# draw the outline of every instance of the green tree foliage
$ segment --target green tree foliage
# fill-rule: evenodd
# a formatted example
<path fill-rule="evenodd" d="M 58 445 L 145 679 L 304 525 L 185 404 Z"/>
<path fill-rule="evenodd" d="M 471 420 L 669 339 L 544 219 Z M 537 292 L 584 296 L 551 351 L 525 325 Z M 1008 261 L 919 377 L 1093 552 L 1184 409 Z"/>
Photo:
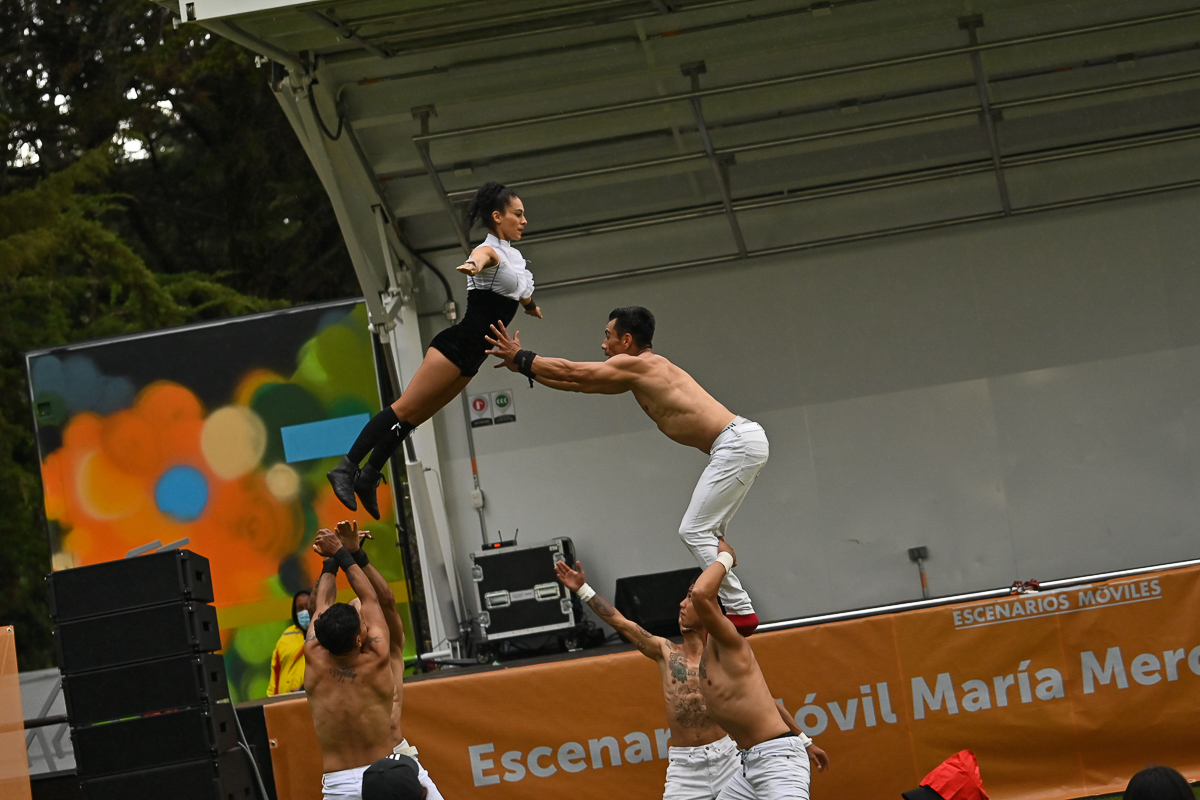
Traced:
<path fill-rule="evenodd" d="M 156 275 L 102 219 L 115 207 L 113 196 L 85 192 L 86 187 L 102 181 L 113 162 L 107 147 L 93 151 L 32 187 L 0 197 L 0 509 L 0 538 L 7 556 L 0 560 L 0 620 L 17 625 L 20 662 L 25 669 L 52 665 L 49 619 L 42 576 L 48 571 L 49 561 L 37 467 L 39 462 L 33 435 L 23 352 L 32 349 L 176 325 L 191 321 L 260 311 L 280 304 L 248 297 L 198 274 Z"/>
<path fill-rule="evenodd" d="M 253 54 L 192 24 L 174 29 L 168 9 L 144 0 L 0 0 L 0 141 L 5 157 L 0 173 L 0 194 L 65 167 L 86 152 L 116 139 L 122 146 L 119 165 L 104 178 L 104 189 L 122 194 L 125 213 L 109 220 L 155 273 L 219 273 L 224 283 L 244 293 L 299 302 L 355 296 L 360 293 L 338 225 L 326 195 L 270 88 L 272 66 L 256 66 Z"/>
<path fill-rule="evenodd" d="M 174 29 L 168 10 L 146 0 L 0 0 L 0 353 L 0 549 L 0 622 L 15 624 L 22 670 L 53 665 L 44 576 L 50 565 L 23 353 L 32 349 L 250 312 L 281 304 L 355 296 L 359 292 L 337 223 L 325 194 L 269 87 L 270 66 L 257 67 L 251 54 L 192 25 Z"/>

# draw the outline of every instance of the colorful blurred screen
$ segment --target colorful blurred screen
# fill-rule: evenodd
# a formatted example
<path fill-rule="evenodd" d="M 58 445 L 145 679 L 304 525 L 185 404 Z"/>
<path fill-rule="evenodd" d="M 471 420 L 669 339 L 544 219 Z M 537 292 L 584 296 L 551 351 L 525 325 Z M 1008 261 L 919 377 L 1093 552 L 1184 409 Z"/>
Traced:
<path fill-rule="evenodd" d="M 122 558 L 131 550 L 156 540 L 165 544 L 188 538 L 187 548 L 210 559 L 230 685 L 238 701 L 266 696 L 274 647 L 291 620 L 293 593 L 312 586 L 322 566 L 310 547 L 318 529 L 351 518 L 375 537 L 366 546 L 374 564 L 392 585 L 407 629 L 412 633 L 391 481 L 379 489 L 381 521 L 343 507 L 333 494 L 325 475 L 339 460 L 365 422 L 380 409 L 372 338 L 361 301 L 289 310 L 31 353 L 27 355 L 54 570 Z"/>

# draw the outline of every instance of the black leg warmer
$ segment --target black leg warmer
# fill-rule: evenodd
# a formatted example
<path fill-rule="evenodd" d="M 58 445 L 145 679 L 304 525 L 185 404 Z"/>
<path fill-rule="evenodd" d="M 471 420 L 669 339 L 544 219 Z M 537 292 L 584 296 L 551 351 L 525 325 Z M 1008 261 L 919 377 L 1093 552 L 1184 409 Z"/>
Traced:
<path fill-rule="evenodd" d="M 400 422 L 391 407 L 387 406 L 377 414 L 365 425 L 347 454 L 349 458 L 356 466 L 360 464 L 365 456 L 383 439 L 387 437 L 393 426 Z"/>
<path fill-rule="evenodd" d="M 406 421 L 396 421 L 376 443 L 371 454 L 368 464 L 376 470 L 380 472 L 395 451 L 415 428 L 415 426 Z"/>

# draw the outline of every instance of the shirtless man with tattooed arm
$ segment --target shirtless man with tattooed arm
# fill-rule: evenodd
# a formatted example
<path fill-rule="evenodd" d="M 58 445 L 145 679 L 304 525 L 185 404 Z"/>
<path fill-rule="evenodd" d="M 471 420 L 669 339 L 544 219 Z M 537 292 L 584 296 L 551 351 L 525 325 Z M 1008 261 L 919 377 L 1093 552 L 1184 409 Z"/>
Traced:
<path fill-rule="evenodd" d="M 666 638 L 655 636 L 626 618 L 607 601 L 588 586 L 582 565 L 577 561 L 574 570 L 563 561 L 555 564 L 559 580 L 569 589 L 577 593 L 603 621 L 624 635 L 638 650 L 658 663 L 671 736 L 664 800 L 714 800 L 739 767 L 736 744 L 708 714 L 699 684 L 699 663 L 705 648 L 703 634 L 698 630 L 680 625 L 684 643 L 677 645 Z M 795 723 L 782 706 L 776 703 L 781 717 L 795 728 Z M 814 745 L 810 748 L 814 758 L 825 759 L 824 752 Z"/>
<path fill-rule="evenodd" d="M 829 760 L 823 752 L 812 753 L 813 747 L 792 719 L 773 698 L 749 643 L 721 611 L 717 598 L 722 581 L 737 563 L 733 549 L 723 540 L 718 543 L 718 559 L 702 573 L 680 605 L 680 625 L 698 630 L 704 644 L 698 667 L 698 685 L 710 716 L 727 731 L 739 747 L 741 765 L 719 796 L 719 800 L 808 800 L 810 778 L 809 757 L 823 771 Z"/>
<path fill-rule="evenodd" d="M 304 651 L 306 665 L 304 685 L 323 759 L 323 797 L 327 800 L 361 800 L 363 774 L 371 764 L 393 753 L 391 721 L 395 688 L 389 656 L 390 642 L 388 627 L 374 589 L 352 553 L 332 530 L 321 530 L 312 547 L 328 560 L 314 592 L 315 613 L 307 634 Z M 337 587 L 336 572 L 340 565 L 362 606 L 357 610 L 349 604 L 336 602 Z"/>

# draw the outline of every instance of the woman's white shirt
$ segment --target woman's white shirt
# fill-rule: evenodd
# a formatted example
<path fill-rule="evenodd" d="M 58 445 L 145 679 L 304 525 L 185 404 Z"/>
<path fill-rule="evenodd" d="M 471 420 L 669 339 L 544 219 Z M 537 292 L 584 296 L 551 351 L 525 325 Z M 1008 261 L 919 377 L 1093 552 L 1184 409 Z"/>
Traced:
<path fill-rule="evenodd" d="M 507 241 L 500 239 L 494 234 L 489 233 L 482 244 L 491 246 L 498 256 L 499 263 L 483 270 L 475 276 L 468 276 L 468 288 L 490 291 L 515 300 L 522 300 L 532 296 L 534 289 L 534 278 L 526 266 L 527 262 L 520 252 Z"/>

